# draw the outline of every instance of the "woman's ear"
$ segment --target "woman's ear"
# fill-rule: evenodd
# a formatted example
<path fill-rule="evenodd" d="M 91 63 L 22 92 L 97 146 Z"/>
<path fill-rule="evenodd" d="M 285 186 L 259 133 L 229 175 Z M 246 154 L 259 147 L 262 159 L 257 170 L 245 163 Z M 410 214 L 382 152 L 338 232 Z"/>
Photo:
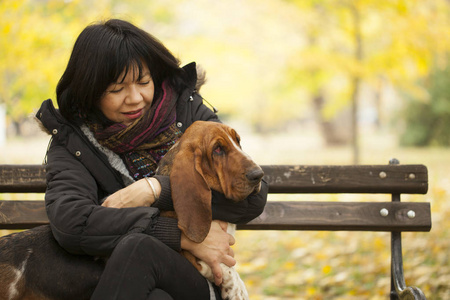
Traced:
<path fill-rule="evenodd" d="M 211 191 L 205 180 L 201 167 L 202 155 L 202 151 L 198 148 L 194 149 L 181 149 L 174 158 L 172 169 L 170 174 L 170 178 L 173 202 L 175 211 L 178 217 L 178 226 L 189 239 L 198 243 L 202 242 L 206 237 L 209 232 L 212 220 L 211 203 Z"/>

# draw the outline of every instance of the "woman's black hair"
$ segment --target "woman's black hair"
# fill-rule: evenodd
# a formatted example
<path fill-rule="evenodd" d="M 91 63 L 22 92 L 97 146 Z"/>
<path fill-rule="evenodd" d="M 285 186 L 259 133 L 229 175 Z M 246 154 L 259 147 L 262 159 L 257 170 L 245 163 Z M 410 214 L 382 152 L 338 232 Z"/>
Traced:
<path fill-rule="evenodd" d="M 162 83 L 166 78 L 172 78 L 181 72 L 180 63 L 160 41 L 145 31 L 126 21 L 116 19 L 112 19 L 103 23 L 90 25 L 81 32 L 76 41 L 66 69 L 59 82 L 56 89 L 57 100 L 60 112 L 69 121 L 80 123 L 87 119 L 95 120 L 105 124 L 110 123 L 101 112 L 97 105 L 110 83 L 123 81 L 129 71 L 133 71 L 135 67 L 139 68 L 139 78 L 143 75 L 143 63 L 148 67 L 155 86 L 155 98 L 159 94 Z M 126 75 L 119 78 L 124 70 Z"/>

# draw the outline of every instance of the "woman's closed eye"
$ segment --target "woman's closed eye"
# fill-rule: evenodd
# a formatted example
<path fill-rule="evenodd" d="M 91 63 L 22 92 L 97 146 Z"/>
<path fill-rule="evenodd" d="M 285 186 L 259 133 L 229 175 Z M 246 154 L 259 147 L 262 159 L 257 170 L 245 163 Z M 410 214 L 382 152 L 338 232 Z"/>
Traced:
<path fill-rule="evenodd" d="M 123 87 L 115 87 L 117 86 L 114 87 L 107 92 L 115 94 L 120 92 L 125 88 Z M 149 84 L 150 82 L 150 80 L 146 80 L 148 81 L 141 81 L 137 83 L 138 85 L 145 86 Z"/>
<path fill-rule="evenodd" d="M 150 82 L 150 80 L 146 80 L 148 81 L 142 81 L 137 84 L 141 85 L 148 85 Z"/>
<path fill-rule="evenodd" d="M 111 83 L 108 87 L 106 91 L 108 92 L 106 93 L 118 93 L 122 91 L 124 87 L 122 84 L 118 83 Z"/>
<path fill-rule="evenodd" d="M 108 91 L 111 93 L 118 93 L 122 91 L 123 89 L 123 87 L 115 89 Z"/>

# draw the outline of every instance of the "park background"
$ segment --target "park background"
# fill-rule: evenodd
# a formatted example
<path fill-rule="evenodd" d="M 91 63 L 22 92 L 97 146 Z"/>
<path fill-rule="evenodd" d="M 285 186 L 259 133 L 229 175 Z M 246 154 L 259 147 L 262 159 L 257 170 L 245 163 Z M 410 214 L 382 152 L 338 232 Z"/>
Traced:
<path fill-rule="evenodd" d="M 49 138 L 39 130 L 32 116 L 44 99 L 51 98 L 55 101 L 55 87 L 66 65 L 75 39 L 86 25 L 113 17 L 129 20 L 157 37 L 185 64 L 195 61 L 207 71 L 208 82 L 201 90 L 202 96 L 218 109 L 223 121 L 235 127 L 242 137 L 243 149 L 261 164 L 386 164 L 393 156 L 405 164 L 425 164 L 429 170 L 429 193 L 425 196 L 409 196 L 409 200 L 431 202 L 433 227 L 430 233 L 403 233 L 404 268 L 406 283 L 420 287 L 430 299 L 450 299 L 449 245 L 450 195 L 450 60 L 450 2 L 445 0 L 376 1 L 372 0 L 241 0 L 139 0 L 133 1 L 91 0 L 0 0 L 0 164 L 43 163 Z M 239 263 L 238 269 L 253 299 L 388 299 L 390 264 L 390 237 L 389 233 L 331 232 L 271 232 L 243 231 L 237 233 L 236 257 Z M 334 201 L 352 200 L 355 196 L 338 195 L 325 198 Z M 20 199 L 26 195 L 7 195 L 2 197 Z M 306 195 L 306 200 L 323 198 Z"/>

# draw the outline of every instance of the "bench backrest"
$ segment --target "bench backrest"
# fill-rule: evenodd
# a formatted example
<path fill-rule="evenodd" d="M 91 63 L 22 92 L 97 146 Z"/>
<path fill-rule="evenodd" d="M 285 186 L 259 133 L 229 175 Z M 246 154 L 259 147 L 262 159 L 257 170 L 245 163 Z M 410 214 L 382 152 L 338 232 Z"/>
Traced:
<path fill-rule="evenodd" d="M 391 231 L 429 231 L 431 227 L 431 219 L 430 204 L 421 202 L 400 202 L 400 194 L 426 194 L 428 189 L 428 177 L 427 168 L 423 165 L 336 165 L 328 166 L 294 165 L 264 165 L 265 179 L 268 183 L 270 194 L 333 194 L 337 193 L 380 194 L 391 194 L 394 201 L 374 202 L 296 201 L 269 201 L 262 215 L 246 225 L 239 225 L 237 229 L 258 230 L 332 230 Z M 44 193 L 46 188 L 45 175 L 45 167 L 41 165 L 0 165 L 0 193 L 7 197 L 7 193 Z M 5 199 L 0 201 L 0 229 L 26 229 L 48 223 L 43 201 L 14 200 Z"/>

